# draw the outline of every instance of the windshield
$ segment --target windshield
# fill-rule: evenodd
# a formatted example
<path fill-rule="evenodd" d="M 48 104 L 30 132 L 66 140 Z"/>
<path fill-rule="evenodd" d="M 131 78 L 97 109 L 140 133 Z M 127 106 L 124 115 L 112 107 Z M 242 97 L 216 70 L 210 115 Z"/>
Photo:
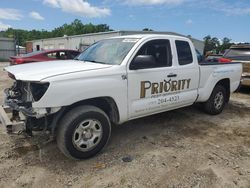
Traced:
<path fill-rule="evenodd" d="M 98 63 L 116 65 L 122 64 L 121 63 L 128 53 L 139 39 L 118 38 L 116 39 L 108 39 L 100 41 L 92 45 L 83 52 L 76 58 L 77 60 L 93 62 L 94 63 Z"/>

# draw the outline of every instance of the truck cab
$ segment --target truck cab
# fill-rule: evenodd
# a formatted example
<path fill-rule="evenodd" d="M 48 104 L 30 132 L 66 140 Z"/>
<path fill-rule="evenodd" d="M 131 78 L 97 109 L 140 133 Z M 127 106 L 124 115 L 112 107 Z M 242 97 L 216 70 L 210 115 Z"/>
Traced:
<path fill-rule="evenodd" d="M 128 66 L 127 64 L 129 111 L 129 118 L 136 118 L 147 114 L 169 110 L 179 107 L 186 106 L 194 103 L 197 98 L 199 81 L 199 68 L 196 56 L 195 50 L 191 42 L 187 39 L 163 37 L 159 38 L 155 37 L 145 41 L 140 44 L 135 52 L 134 58 Z"/>

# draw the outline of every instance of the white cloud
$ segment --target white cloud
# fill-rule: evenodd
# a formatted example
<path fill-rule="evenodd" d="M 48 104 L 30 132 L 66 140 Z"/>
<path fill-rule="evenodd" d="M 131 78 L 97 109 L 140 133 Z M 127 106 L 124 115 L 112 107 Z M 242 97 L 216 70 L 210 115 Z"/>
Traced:
<path fill-rule="evenodd" d="M 193 24 L 193 20 L 189 19 L 188 20 L 187 19 L 185 23 L 188 25 L 189 25 Z"/>
<path fill-rule="evenodd" d="M 193 6 L 192 7 L 199 9 L 198 8 L 208 9 L 213 10 L 217 12 L 220 12 L 227 15 L 227 16 L 236 15 L 249 15 L 250 13 L 250 9 L 249 2 L 247 1 L 238 1 L 230 2 L 223 0 L 205 0 L 201 1 L 197 0 L 191 0 L 194 1 L 189 3 Z"/>
<path fill-rule="evenodd" d="M 250 13 L 250 9 L 249 2 L 247 1 L 242 1 L 244 0 L 239 1 L 229 2 L 225 0 L 175 0 L 116 0 L 122 2 L 123 4 L 135 6 L 149 6 L 166 5 L 172 7 L 185 4 L 186 7 L 190 7 L 194 9 L 198 10 L 201 8 L 205 9 L 209 9 L 217 12 L 221 12 L 229 16 L 234 15 L 249 15 Z"/>
<path fill-rule="evenodd" d="M 129 18 L 133 19 L 135 17 L 132 13 L 131 15 L 130 13 Z"/>
<path fill-rule="evenodd" d="M 107 8 L 101 8 L 93 6 L 89 3 L 87 1 L 79 0 L 43 0 L 43 3 L 48 5 L 54 8 L 58 8 L 62 9 L 62 11 L 70 13 L 76 15 L 80 16 L 95 17 L 100 17 L 107 16 L 111 14 L 111 10 Z"/>
<path fill-rule="evenodd" d="M 11 27 L 10 25 L 2 23 L 1 21 L 0 24 L 0 31 L 4 31 Z"/>
<path fill-rule="evenodd" d="M 125 3 L 131 5 L 160 5 L 164 4 L 169 5 L 177 5 L 181 4 L 186 0 L 125 0 Z"/>
<path fill-rule="evenodd" d="M 60 8 L 59 1 L 57 0 L 44 0 L 43 3 L 48 5 L 54 8 Z"/>
<path fill-rule="evenodd" d="M 20 13 L 20 11 L 16 9 L 11 9 L 7 8 L 3 9 L 5 8 L 0 8 L 0 19 L 11 20 L 22 20 L 20 19 L 24 16 Z"/>
<path fill-rule="evenodd" d="M 226 7 L 228 8 L 223 8 L 220 10 L 228 15 L 243 15 L 250 14 L 250 7 L 244 7 L 246 8 L 242 7 L 237 7 L 239 8 L 233 7 Z"/>
<path fill-rule="evenodd" d="M 43 18 L 38 12 L 33 11 L 29 13 L 29 16 L 34 19 L 40 20 L 44 20 L 44 16 Z"/>

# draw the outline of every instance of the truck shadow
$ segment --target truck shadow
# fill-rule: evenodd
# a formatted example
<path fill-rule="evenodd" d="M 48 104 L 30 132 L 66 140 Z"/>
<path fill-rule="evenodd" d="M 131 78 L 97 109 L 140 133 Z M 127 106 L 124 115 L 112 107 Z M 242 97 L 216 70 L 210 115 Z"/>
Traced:
<path fill-rule="evenodd" d="M 88 169 L 93 171 L 103 167 L 102 163 L 107 167 L 115 163 L 122 163 L 122 157 L 128 155 L 137 156 L 154 149 L 163 147 L 183 149 L 183 140 L 190 139 L 199 141 L 212 132 L 218 133 L 212 130 L 221 129 L 218 125 L 226 119 L 234 117 L 228 117 L 229 113 L 237 113 L 242 114 L 246 109 L 230 103 L 226 108 L 224 112 L 218 116 L 210 116 L 202 112 L 195 106 L 180 109 L 130 121 L 122 125 L 117 126 L 113 125 L 112 130 L 112 135 L 108 146 L 99 154 L 95 157 L 84 161 L 75 161 L 67 159 L 57 148 L 55 141 L 42 146 L 38 144 L 42 141 L 46 141 L 46 135 L 30 138 L 22 141 L 13 138 L 13 142 L 18 146 L 12 149 L 14 157 L 21 157 L 23 161 L 29 165 L 37 165 L 46 168 L 51 171 L 60 170 L 66 171 L 70 173 L 78 173 L 79 170 Z"/>
<path fill-rule="evenodd" d="M 242 86 L 239 91 L 241 93 L 250 95 L 250 85 L 249 87 L 245 86 Z"/>
<path fill-rule="evenodd" d="M 193 136 L 199 136 L 201 128 L 193 129 L 189 131 L 186 123 L 190 121 L 190 116 L 195 116 L 192 114 L 198 114 L 202 115 L 203 113 L 199 112 L 195 107 L 191 107 L 163 113 L 131 121 L 126 123 L 122 125 L 112 127 L 112 135 L 109 143 L 106 149 L 102 153 L 97 156 L 97 158 L 101 158 L 106 155 L 110 155 L 125 154 L 121 149 L 128 150 L 134 149 L 143 142 L 147 141 L 152 144 L 157 143 L 158 138 L 160 140 L 165 137 L 173 143 L 179 138 L 186 135 Z M 72 163 L 78 163 L 66 159 L 57 148 L 55 141 L 47 144 L 44 147 L 38 144 L 44 142 L 48 139 L 46 135 L 39 135 L 34 137 L 26 139 L 21 138 L 17 139 L 13 136 L 13 141 L 16 147 L 12 149 L 16 155 L 20 157 L 30 158 L 28 154 L 30 152 L 35 152 L 38 160 L 41 162 L 47 162 L 58 161 L 69 163 L 72 165 Z M 42 150 L 42 158 L 39 159 L 39 150 Z M 206 126 L 203 126 L 203 128 L 209 128 L 210 124 Z M 88 159 L 93 162 L 97 159 Z"/>

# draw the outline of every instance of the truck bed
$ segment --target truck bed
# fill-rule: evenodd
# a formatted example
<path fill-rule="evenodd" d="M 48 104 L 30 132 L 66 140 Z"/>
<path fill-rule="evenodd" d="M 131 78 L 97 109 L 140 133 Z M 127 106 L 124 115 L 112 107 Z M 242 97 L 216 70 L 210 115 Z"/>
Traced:
<path fill-rule="evenodd" d="M 235 64 L 239 64 L 242 62 L 214 62 L 204 61 L 198 64 L 202 66 L 217 65 L 222 65 Z"/>

